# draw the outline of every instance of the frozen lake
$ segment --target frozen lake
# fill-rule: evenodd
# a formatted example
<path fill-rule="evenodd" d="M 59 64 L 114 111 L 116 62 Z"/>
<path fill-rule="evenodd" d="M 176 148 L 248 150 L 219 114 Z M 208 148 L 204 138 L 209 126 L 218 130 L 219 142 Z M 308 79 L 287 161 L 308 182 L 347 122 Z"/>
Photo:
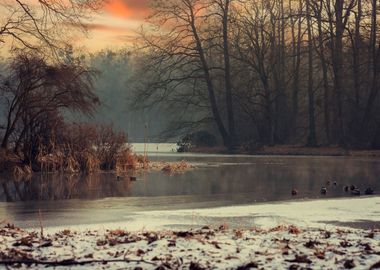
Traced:
<path fill-rule="evenodd" d="M 1 179 L 0 184 L 0 220 L 6 219 L 28 228 L 38 226 L 39 213 L 41 212 L 45 226 L 110 223 L 131 220 L 138 213 L 149 211 L 174 211 L 184 209 L 203 209 L 207 208 L 272 203 L 293 200 L 352 198 L 350 192 L 343 191 L 345 185 L 357 185 L 362 191 L 371 186 L 375 191 L 375 197 L 380 193 L 380 160 L 371 158 L 330 157 L 246 156 L 191 154 L 178 154 L 171 151 L 174 145 L 166 144 L 149 146 L 148 151 L 151 160 L 179 161 L 184 159 L 197 167 L 182 174 L 170 175 L 158 171 L 138 173 L 138 182 L 130 182 L 127 174 L 122 181 L 117 181 L 116 176 L 110 173 L 103 173 L 86 176 L 72 175 L 36 174 L 30 179 Z M 320 195 L 321 186 L 327 187 L 327 195 Z M 299 192 L 297 196 L 292 196 L 290 191 L 295 188 Z M 140 145 L 135 147 L 135 151 L 145 151 Z"/>

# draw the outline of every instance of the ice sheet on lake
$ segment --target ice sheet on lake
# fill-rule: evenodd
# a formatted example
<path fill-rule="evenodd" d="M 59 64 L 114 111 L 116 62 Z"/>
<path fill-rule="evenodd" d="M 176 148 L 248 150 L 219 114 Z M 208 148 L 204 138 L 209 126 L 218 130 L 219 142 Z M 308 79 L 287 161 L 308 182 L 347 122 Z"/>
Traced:
<path fill-rule="evenodd" d="M 334 224 L 372 223 L 378 226 L 380 223 L 380 197 L 367 197 L 363 198 L 338 199 L 286 202 L 225 207 L 201 209 L 195 209 L 160 211 L 139 212 L 121 218 L 122 221 L 116 223 L 108 224 L 81 225 L 69 227 L 75 229 L 124 228 L 132 231 L 136 230 L 146 229 L 151 230 L 187 228 L 193 227 L 194 228 L 205 225 L 211 225 L 226 224 L 232 227 L 240 228 L 255 227 L 270 228 L 279 225 L 290 224 L 302 227 L 317 228 L 325 228 Z M 53 231 L 63 229 L 61 228 L 49 228 Z"/>

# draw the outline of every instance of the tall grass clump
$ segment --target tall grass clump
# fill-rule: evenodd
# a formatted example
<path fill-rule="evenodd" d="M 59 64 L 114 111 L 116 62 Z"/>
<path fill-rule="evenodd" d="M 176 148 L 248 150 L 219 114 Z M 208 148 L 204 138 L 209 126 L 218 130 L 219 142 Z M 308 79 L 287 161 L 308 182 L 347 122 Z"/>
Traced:
<path fill-rule="evenodd" d="M 49 138 L 56 141 L 52 141 L 47 145 L 55 145 L 51 148 L 42 146 L 39 152 L 41 153 L 37 159 L 38 167 L 42 172 L 53 172 L 57 171 L 70 172 L 82 172 L 88 174 L 99 171 L 127 170 L 137 168 L 137 158 L 132 152 L 128 143 L 126 134 L 115 130 L 111 125 L 101 124 L 74 123 L 70 124 L 66 124 L 53 136 Z"/>

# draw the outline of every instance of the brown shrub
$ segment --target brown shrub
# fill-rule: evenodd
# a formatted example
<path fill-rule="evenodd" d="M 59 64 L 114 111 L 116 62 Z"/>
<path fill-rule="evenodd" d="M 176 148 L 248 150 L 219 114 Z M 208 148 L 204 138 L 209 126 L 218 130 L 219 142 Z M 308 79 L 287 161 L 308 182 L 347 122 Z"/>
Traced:
<path fill-rule="evenodd" d="M 26 165 L 21 162 L 20 161 L 19 157 L 12 153 L 3 149 L 0 149 L 0 173 L 10 174 L 11 175 L 16 178 L 27 175 L 31 174 L 32 171 L 30 166 Z"/>
<path fill-rule="evenodd" d="M 168 163 L 163 166 L 161 170 L 166 173 L 171 174 L 183 172 L 192 168 L 194 167 L 190 165 L 190 164 L 185 161 L 179 161 L 181 162 L 173 163 Z"/>
<path fill-rule="evenodd" d="M 101 170 L 116 170 L 118 163 L 124 163 L 117 160 L 121 158 L 122 160 L 131 155 L 129 152 L 128 155 L 123 154 L 124 151 L 129 150 L 127 143 L 127 136 L 122 132 L 116 132 L 111 125 L 79 124 L 65 124 L 58 128 L 56 132 L 55 141 L 53 142 L 54 148 L 49 150 L 45 148 L 45 154 L 40 154 L 37 160 L 38 166 L 43 172 L 59 171 L 92 173 Z M 129 159 L 123 162 L 131 165 L 129 166 L 135 167 L 134 163 Z"/>
<path fill-rule="evenodd" d="M 133 153 L 129 147 L 126 147 L 126 148 L 119 152 L 117 156 L 117 164 L 116 169 L 119 171 L 123 171 L 134 170 L 138 169 L 145 168 L 146 164 L 150 164 L 147 158 L 141 155 L 137 155 Z"/>

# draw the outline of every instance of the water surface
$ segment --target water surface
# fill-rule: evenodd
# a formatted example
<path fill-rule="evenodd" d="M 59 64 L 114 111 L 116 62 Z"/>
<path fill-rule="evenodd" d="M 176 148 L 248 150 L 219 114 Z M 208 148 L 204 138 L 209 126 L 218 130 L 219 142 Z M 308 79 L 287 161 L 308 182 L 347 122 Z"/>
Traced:
<path fill-rule="evenodd" d="M 150 155 L 150 159 L 172 161 L 186 160 L 197 167 L 182 174 L 169 175 L 159 171 L 135 173 L 139 181 L 131 182 L 127 174 L 119 181 L 113 173 L 103 173 L 84 176 L 78 175 L 36 174 L 26 179 L 1 179 L 0 184 L 0 219 L 8 219 L 24 226 L 35 226 L 42 214 L 46 226 L 56 226 L 64 224 L 115 222 L 119 221 L 121 216 L 125 219 L 139 211 L 194 208 L 202 208 L 287 200 L 350 197 L 344 190 L 344 185 L 357 185 L 362 191 L 371 186 L 378 192 L 380 188 L 380 160 L 371 158 L 332 157 L 244 156 L 187 154 L 183 155 L 167 152 L 153 151 Z M 320 190 L 323 185 L 328 189 L 326 196 L 320 194 Z M 290 194 L 294 187 L 300 193 L 294 197 Z"/>

